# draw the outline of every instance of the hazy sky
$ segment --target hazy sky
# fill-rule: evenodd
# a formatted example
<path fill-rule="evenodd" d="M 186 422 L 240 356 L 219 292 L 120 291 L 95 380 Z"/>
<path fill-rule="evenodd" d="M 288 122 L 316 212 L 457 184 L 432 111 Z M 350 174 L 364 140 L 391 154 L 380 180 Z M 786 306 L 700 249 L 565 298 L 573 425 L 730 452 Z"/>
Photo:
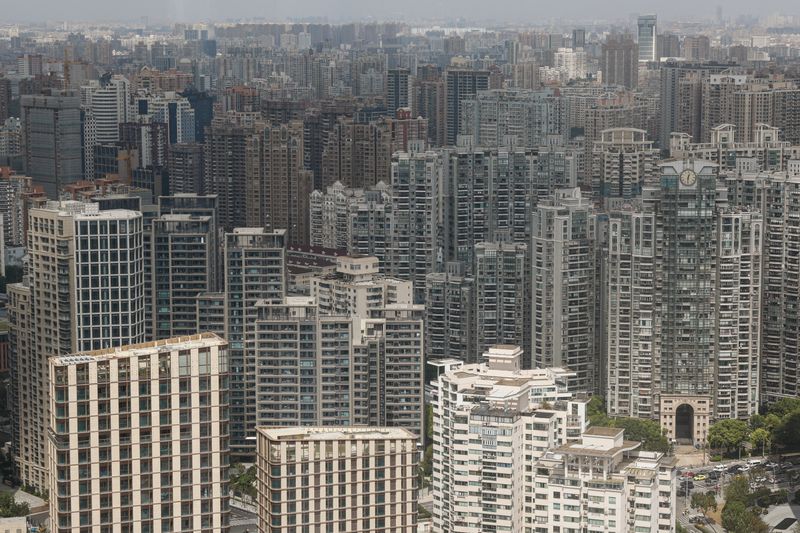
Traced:
<path fill-rule="evenodd" d="M 723 5 L 726 16 L 755 13 L 761 15 L 777 12 L 794 15 L 799 10 L 796 2 L 785 0 L 761 0 L 756 4 L 750 0 L 712 0 L 708 2 L 693 0 L 674 0 L 657 2 L 653 0 L 575 0 L 568 1 L 512 0 L 226 0 L 0 0 L 0 22 L 10 20 L 44 21 L 65 20 L 133 20 L 145 15 L 154 20 L 186 21 L 221 20 L 230 18 L 257 17 L 278 21 L 291 17 L 326 17 L 333 22 L 348 19 L 362 20 L 371 17 L 383 20 L 418 20 L 423 18 L 462 17 L 470 20 L 489 19 L 502 22 L 511 21 L 523 22 L 544 20 L 552 17 L 587 20 L 591 18 L 620 19 L 637 12 L 657 12 L 661 17 L 688 19 L 712 17 L 717 4 Z"/>

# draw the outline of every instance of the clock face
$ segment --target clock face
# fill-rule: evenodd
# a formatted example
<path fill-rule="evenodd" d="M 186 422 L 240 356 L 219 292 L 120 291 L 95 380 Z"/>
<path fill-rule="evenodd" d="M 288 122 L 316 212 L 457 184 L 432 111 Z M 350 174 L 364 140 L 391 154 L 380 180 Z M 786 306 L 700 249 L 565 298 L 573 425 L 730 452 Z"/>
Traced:
<path fill-rule="evenodd" d="M 680 174 L 680 182 L 685 186 L 693 186 L 696 182 L 697 176 L 696 178 L 696 174 L 693 170 L 687 169 Z"/>

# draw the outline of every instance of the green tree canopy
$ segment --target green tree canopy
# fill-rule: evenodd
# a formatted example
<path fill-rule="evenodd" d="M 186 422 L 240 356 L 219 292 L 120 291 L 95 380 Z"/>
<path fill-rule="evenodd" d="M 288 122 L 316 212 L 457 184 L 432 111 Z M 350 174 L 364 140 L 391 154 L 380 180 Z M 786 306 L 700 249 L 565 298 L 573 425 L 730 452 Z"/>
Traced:
<path fill-rule="evenodd" d="M 757 429 L 756 429 L 750 433 L 749 440 L 753 447 L 761 450 L 761 454 L 764 455 L 765 451 L 769 447 L 772 437 L 771 433 L 766 428 L 762 427 Z"/>
<path fill-rule="evenodd" d="M 719 421 L 711 426 L 708 433 L 708 444 L 714 448 L 723 448 L 727 450 L 738 448 L 745 442 L 748 437 L 748 427 L 747 423 L 741 420 L 733 419 L 725 419 Z"/>
<path fill-rule="evenodd" d="M 766 533 L 768 528 L 761 518 L 757 516 L 740 501 L 728 502 L 722 512 L 722 525 L 725 530 L 731 533 Z"/>
<path fill-rule="evenodd" d="M 28 503 L 17 503 L 12 492 L 0 492 L 0 517 L 4 518 L 24 516 L 28 515 L 30 511 Z"/>
<path fill-rule="evenodd" d="M 769 405 L 767 410 L 768 414 L 773 414 L 781 418 L 792 412 L 800 411 L 800 398 L 782 398 Z"/>
<path fill-rule="evenodd" d="M 773 442 L 784 446 L 797 445 L 800 441 L 800 410 L 792 412 L 785 415 L 774 431 Z"/>

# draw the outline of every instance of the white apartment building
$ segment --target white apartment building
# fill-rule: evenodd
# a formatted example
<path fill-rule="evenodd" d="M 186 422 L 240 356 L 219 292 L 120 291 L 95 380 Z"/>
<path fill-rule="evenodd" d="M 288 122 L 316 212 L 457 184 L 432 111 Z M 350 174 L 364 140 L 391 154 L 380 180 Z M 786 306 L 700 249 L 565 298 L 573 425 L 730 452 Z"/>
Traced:
<path fill-rule="evenodd" d="M 311 295 L 316 301 L 321 313 L 333 315 L 368 317 L 371 310 L 380 309 L 390 304 L 413 304 L 413 282 L 381 275 L 379 261 L 375 256 L 338 256 L 336 260 L 336 272 L 329 274 L 311 278 Z"/>
<path fill-rule="evenodd" d="M 440 376 L 437 382 L 433 407 L 433 524 L 434 530 L 444 533 L 478 533 L 490 526 L 497 531 L 521 532 L 532 515 L 533 506 L 529 498 L 533 493 L 534 462 L 549 450 L 579 438 L 586 428 L 586 400 L 574 398 L 567 390 L 567 381 L 571 376 L 570 372 L 560 368 L 521 370 L 522 350 L 516 346 L 492 346 L 485 355 L 487 362 L 461 366 Z"/>
<path fill-rule="evenodd" d="M 53 357 L 49 361 L 49 408 L 48 431 L 51 530 L 58 533 L 81 531 L 93 533 L 139 533 L 163 531 L 227 532 L 229 528 L 228 453 L 228 373 L 227 342 L 214 334 L 206 333 L 196 335 Z"/>
<path fill-rule="evenodd" d="M 332 533 L 355 533 L 383 531 L 398 533 L 417 533 L 417 505 L 418 453 L 416 437 L 405 429 L 381 427 L 313 427 L 269 428 L 259 427 L 257 431 L 258 447 L 257 472 L 259 533 L 299 533 L 305 531 L 324 531 Z"/>
<path fill-rule="evenodd" d="M 743 173 L 763 171 L 786 171 L 792 162 L 800 159 L 800 146 L 793 146 L 787 141 L 781 141 L 779 129 L 765 124 L 756 124 L 752 142 L 742 142 L 738 140 L 736 126 L 729 124 L 720 124 L 710 129 L 710 143 L 692 142 L 691 136 L 687 133 L 673 132 L 670 137 L 670 157 L 678 159 L 700 159 L 712 161 L 718 165 L 721 173 L 730 172 Z"/>
<path fill-rule="evenodd" d="M 533 466 L 535 472 L 532 495 L 525 497 L 531 499 L 534 510 L 524 529 L 525 533 L 646 533 L 669 532 L 675 531 L 677 474 L 674 459 L 658 452 L 640 451 L 641 442 L 624 441 L 624 429 L 592 427 L 585 432 L 579 441 L 564 444 L 544 454 Z"/>

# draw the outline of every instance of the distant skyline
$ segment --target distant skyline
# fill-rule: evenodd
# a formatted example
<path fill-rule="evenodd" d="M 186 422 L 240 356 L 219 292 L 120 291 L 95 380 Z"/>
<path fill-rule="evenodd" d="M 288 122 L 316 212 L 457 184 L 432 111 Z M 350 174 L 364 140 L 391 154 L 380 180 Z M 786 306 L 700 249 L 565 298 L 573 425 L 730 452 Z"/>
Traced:
<path fill-rule="evenodd" d="M 588 21 L 595 19 L 610 20 L 627 19 L 631 14 L 653 12 L 666 19 L 702 20 L 714 18 L 718 2 L 703 3 L 690 0 L 675 0 L 671 2 L 620 0 L 610 3 L 601 3 L 585 0 L 566 2 L 526 2 L 518 0 L 408 0 L 401 2 L 390 2 L 370 0 L 266 0 L 259 2 L 247 0 L 142 0 L 135 2 L 92 0 L 76 0 L 69 2 L 54 0 L 8 1 L 3 10 L 3 19 L 7 22 L 88 21 L 134 21 L 145 16 L 156 22 L 197 22 L 205 20 L 223 21 L 232 19 L 259 18 L 277 21 L 307 17 L 324 18 L 331 22 L 340 22 L 348 20 L 387 20 L 454 19 L 460 17 L 473 21 L 481 20 L 497 23 L 533 23 L 555 18 Z M 800 14 L 796 4 L 781 0 L 764 0 L 757 5 L 745 0 L 732 0 L 723 4 L 725 17 L 735 17 L 744 14 L 763 16 L 775 13 L 790 15 Z"/>

